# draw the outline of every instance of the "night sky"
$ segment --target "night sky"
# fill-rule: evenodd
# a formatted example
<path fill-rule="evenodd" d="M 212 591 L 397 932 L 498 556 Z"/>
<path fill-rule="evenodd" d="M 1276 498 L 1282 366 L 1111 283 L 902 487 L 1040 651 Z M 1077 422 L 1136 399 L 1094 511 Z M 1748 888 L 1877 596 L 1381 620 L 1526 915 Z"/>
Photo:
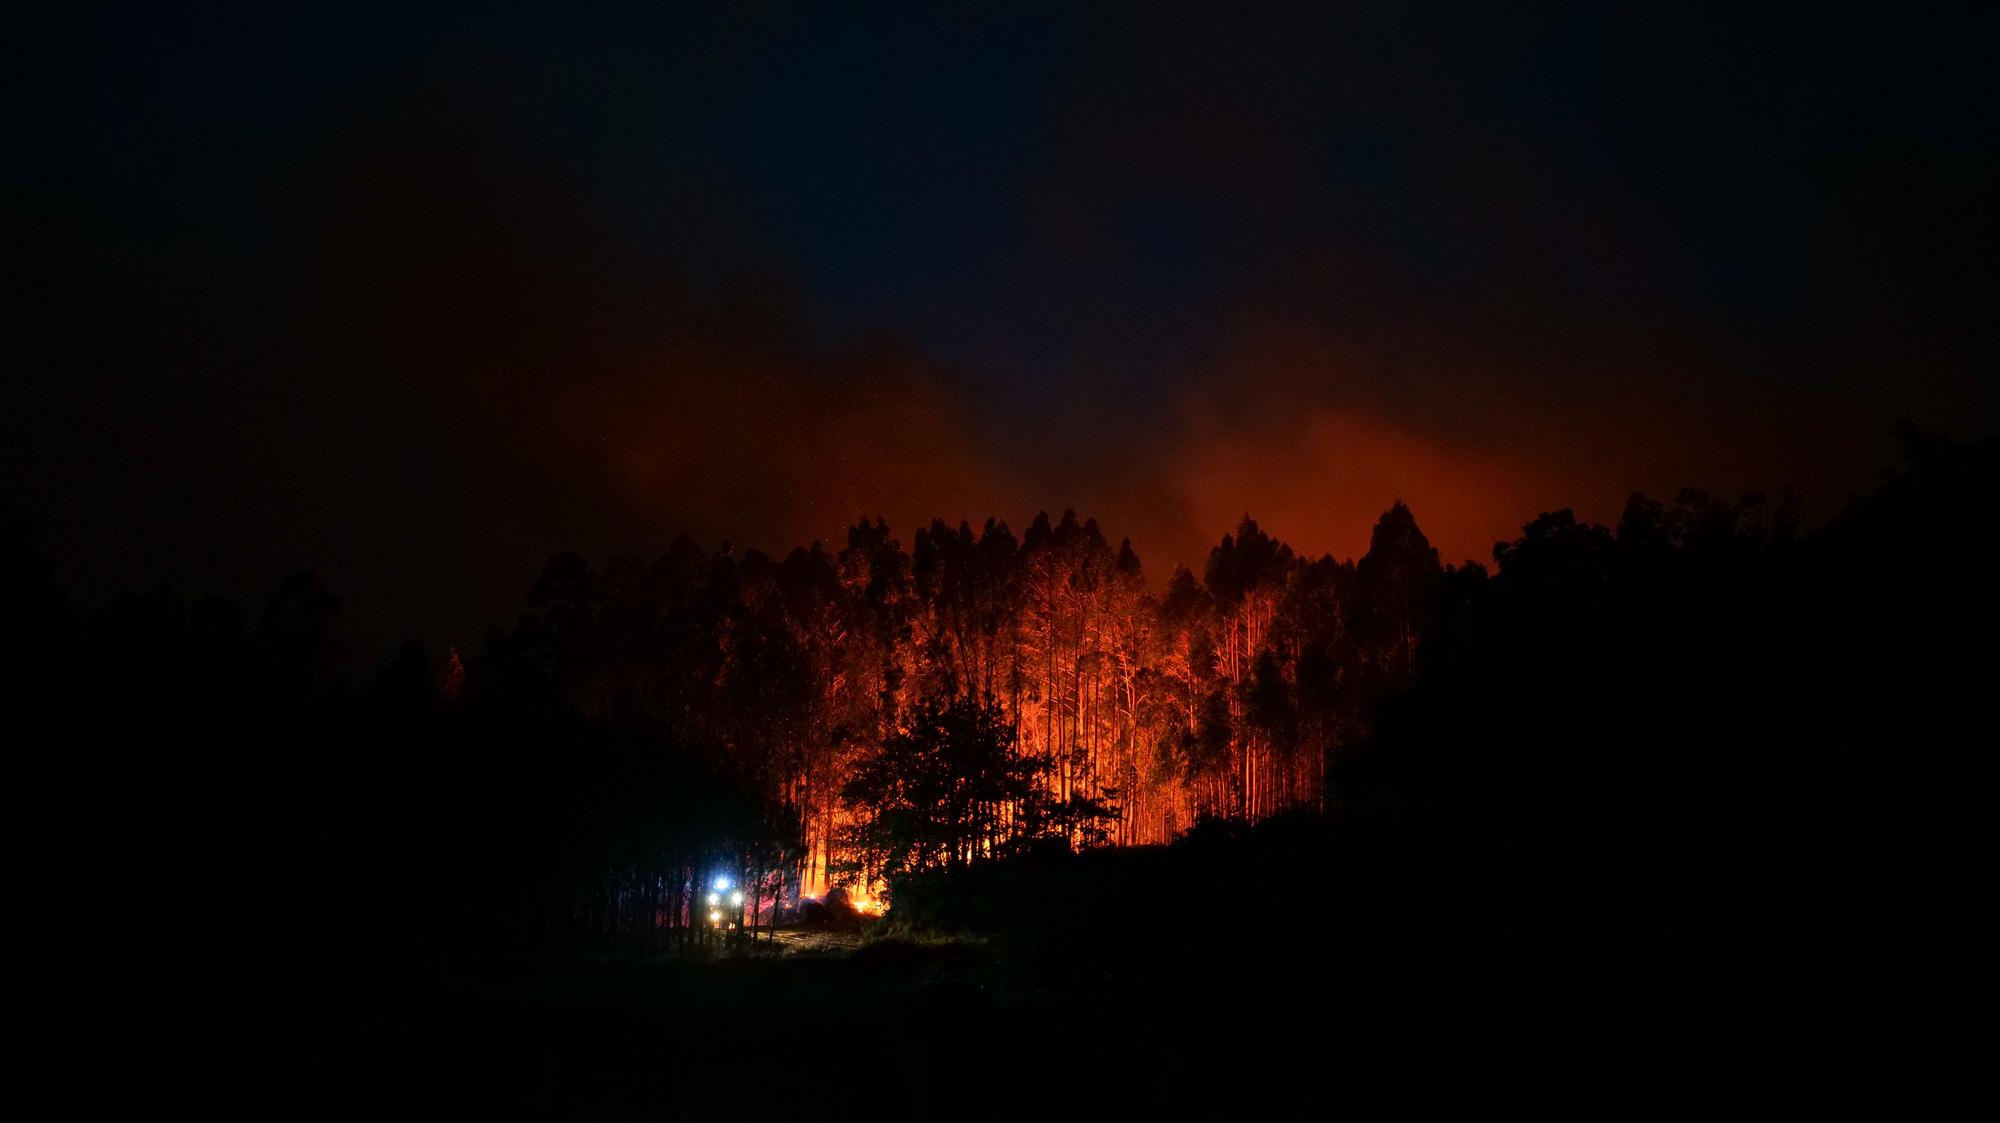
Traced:
<path fill-rule="evenodd" d="M 1236 5 L 1135 5 L 1080 17 L 1071 6 L 940 5 L 856 21 L 837 10 L 747 4 L 705 16 L 658 6 L 476 4 L 428 14 L 356 2 L 314 12 L 160 6 L 14 23 L 4 49 L 12 307 L 1 507 L 22 518 L 82 601 L 159 582 L 256 604 L 293 568 L 317 569 L 345 602 L 352 646 L 374 659 L 405 634 L 475 646 L 486 620 L 509 621 L 549 552 L 658 554 L 677 532 L 780 552 L 879 513 L 907 535 L 915 520 L 1076 510 L 1133 539 L 1156 584 L 1248 514 L 1305 553 L 1360 554 L 1376 514 L 1403 498 L 1450 560 L 1477 557 L 1553 506 L 1611 520 L 1630 491 L 1799 489 L 1822 517 L 1890 460 L 1896 417 L 1968 438 L 1993 428 L 2000 156 L 1992 65 L 1997 9 L 1913 13 L 1908 5 L 1747 6 L 1309 5 L 1301 16 L 1248 22 Z"/>

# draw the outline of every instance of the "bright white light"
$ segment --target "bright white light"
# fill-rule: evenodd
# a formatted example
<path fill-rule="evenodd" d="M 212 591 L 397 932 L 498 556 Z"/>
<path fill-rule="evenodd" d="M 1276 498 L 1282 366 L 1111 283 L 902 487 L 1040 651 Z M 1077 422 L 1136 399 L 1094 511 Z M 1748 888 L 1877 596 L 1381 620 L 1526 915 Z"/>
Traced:
<path fill-rule="evenodd" d="M 712 892 L 707 895 L 707 902 L 711 905 L 716 905 L 720 903 L 720 894 Z"/>
<path fill-rule="evenodd" d="M 742 892 L 738 891 L 731 894 L 731 904 L 740 906 L 743 902 L 743 896 Z"/>
<path fill-rule="evenodd" d="M 718 876 L 714 882 L 714 888 L 718 890 L 729 890 L 731 882 L 729 878 L 725 876 Z"/>
<path fill-rule="evenodd" d="M 719 910 L 710 910 L 709 919 L 713 922 L 719 922 L 721 918 L 721 914 Z"/>

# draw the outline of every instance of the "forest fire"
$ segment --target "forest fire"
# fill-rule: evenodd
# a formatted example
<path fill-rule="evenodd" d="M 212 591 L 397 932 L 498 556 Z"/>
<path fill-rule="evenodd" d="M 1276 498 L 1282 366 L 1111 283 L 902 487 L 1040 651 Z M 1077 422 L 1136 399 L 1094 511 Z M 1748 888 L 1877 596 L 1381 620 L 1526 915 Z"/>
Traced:
<path fill-rule="evenodd" d="M 245 1118 L 1033 1120 L 1956 1117 L 1980 1078 L 1964 1025 L 1990 961 L 1978 916 L 2000 610 L 2000 84 L 1990 78 L 2000 5 L 1853 3 L 433 4 L 31 4 L 9 24 L 10 391 L 0 417 L 1 680 L 18 1067 L 88 1114 Z"/>
<path fill-rule="evenodd" d="M 881 520 L 856 524 L 837 554 L 816 544 L 775 560 L 756 552 L 708 558 L 684 538 L 654 564 L 615 560 L 597 573 L 572 554 L 552 559 L 528 599 L 532 611 L 495 651 L 502 663 L 553 653 L 551 686 L 584 715 L 643 715 L 647 733 L 731 791 L 727 803 L 761 810 L 718 833 L 733 839 L 726 863 L 744 876 L 715 878 L 703 889 L 712 924 L 730 922 L 753 886 L 755 916 L 839 886 L 878 886 L 887 877 L 993 859 L 1049 842 L 1072 847 L 1167 842 L 1205 817 L 1257 818 L 1324 803 L 1328 762 L 1356 735 L 1368 702 L 1413 673 L 1422 625 L 1441 584 L 1484 575 L 1444 567 L 1408 509 L 1398 503 L 1383 515 L 1361 560 L 1302 559 L 1247 518 L 1212 549 L 1201 576 L 1178 567 L 1155 593 L 1129 540 L 1113 546 L 1091 518 L 1036 516 L 1020 539 L 1001 521 L 920 527 L 907 551 Z M 676 916 L 671 868 L 643 870 L 623 889 Z M 850 907 L 877 916 L 887 905 L 871 891 L 854 892 Z M 634 631 L 673 639 L 656 651 L 616 638 Z"/>

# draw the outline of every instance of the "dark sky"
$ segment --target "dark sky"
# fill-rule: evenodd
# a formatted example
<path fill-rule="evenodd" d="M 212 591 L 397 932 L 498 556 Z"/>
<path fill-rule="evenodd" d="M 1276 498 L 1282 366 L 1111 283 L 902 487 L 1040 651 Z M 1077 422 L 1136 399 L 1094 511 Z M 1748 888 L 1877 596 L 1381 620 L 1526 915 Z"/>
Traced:
<path fill-rule="evenodd" d="M 159 5 L 19 23 L 5 45 L 7 198 L 13 288 L 2 504 L 21 516 L 84 599 L 163 580 L 256 603 L 291 568 L 319 569 L 346 602 L 356 645 L 372 658 L 400 634 L 473 643 L 485 619 L 508 620 L 548 552 L 658 553 L 678 530 L 771 550 L 839 534 L 856 516 L 1008 518 L 1072 506 L 1133 539 L 1156 579 L 1249 513 L 1305 552 L 1360 553 L 1375 514 L 1405 498 L 1450 558 L 1481 557 L 1540 510 L 1567 505 L 1608 520 L 1631 490 L 1799 488 L 1822 516 L 1889 459 L 1893 418 L 1973 436 L 1995 424 L 1996 10 L 1847 5 L 1307 5 L 1299 16 L 1245 17 L 1243 6 L 938 5 L 857 21 L 830 6 L 735 5 L 706 16 L 661 5 L 344 5 L 311 11 Z"/>

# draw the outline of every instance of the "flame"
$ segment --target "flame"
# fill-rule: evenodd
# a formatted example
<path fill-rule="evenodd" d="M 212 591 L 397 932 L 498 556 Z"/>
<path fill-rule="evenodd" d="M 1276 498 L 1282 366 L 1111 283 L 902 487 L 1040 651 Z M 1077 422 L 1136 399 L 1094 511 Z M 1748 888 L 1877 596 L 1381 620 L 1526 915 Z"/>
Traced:
<path fill-rule="evenodd" d="M 858 912 L 872 916 L 881 916 L 888 910 L 885 904 L 864 894 L 856 894 L 850 897 L 850 905 Z"/>

